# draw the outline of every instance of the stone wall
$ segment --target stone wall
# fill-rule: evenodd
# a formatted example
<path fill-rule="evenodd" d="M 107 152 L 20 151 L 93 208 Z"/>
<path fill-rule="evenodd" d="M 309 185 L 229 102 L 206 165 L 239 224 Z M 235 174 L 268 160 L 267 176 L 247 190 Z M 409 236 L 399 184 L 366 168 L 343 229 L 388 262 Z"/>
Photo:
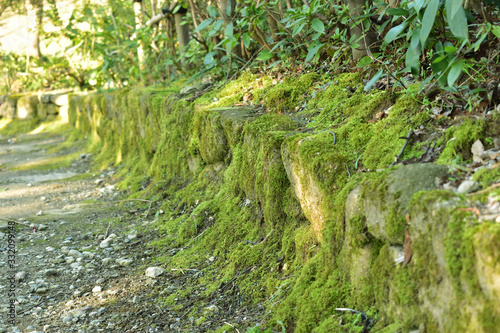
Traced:
<path fill-rule="evenodd" d="M 298 121 L 283 115 L 262 115 L 249 107 L 239 107 L 208 109 L 168 91 L 145 89 L 128 89 L 111 94 L 70 95 L 68 120 L 82 135 L 89 136 L 100 146 L 96 159 L 104 165 L 123 161 L 130 170 L 129 187 L 134 191 L 134 177 L 148 176 L 185 194 L 184 201 L 200 199 L 220 215 L 202 237 L 210 237 L 210 230 L 217 230 L 219 243 L 212 245 L 230 251 L 231 246 L 220 240 L 221 235 L 232 238 L 235 220 L 229 222 L 222 207 L 233 200 L 241 203 L 233 207 L 234 214 L 251 208 L 251 217 L 240 220 L 239 229 L 260 228 L 265 238 L 262 246 L 285 253 L 280 275 L 291 275 L 285 267 L 295 267 L 296 283 L 291 285 L 291 291 L 273 312 L 275 316 L 297 332 L 328 332 L 343 331 L 338 325 L 336 308 L 349 308 L 376 313 L 377 320 L 373 331 L 388 332 L 413 331 L 426 332 L 494 332 L 500 327 L 500 223 L 479 220 L 468 207 L 481 204 L 442 187 L 449 177 L 449 167 L 430 163 L 407 165 L 375 172 L 352 174 L 346 162 L 347 153 L 331 132 L 297 134 Z M 35 110 L 30 100 L 22 105 L 39 115 L 51 112 L 45 106 L 59 108 L 67 103 L 51 97 L 51 103 L 40 102 Z M 195 186 L 197 196 L 189 197 L 187 190 Z M 188 229 L 185 222 L 178 230 L 185 234 Z M 195 210 L 191 219 L 196 220 L 199 213 Z M 12 114 L 11 105 L 3 109 Z"/>
<path fill-rule="evenodd" d="M 68 92 L 56 92 L 50 93 L 39 93 L 35 94 L 31 93 L 27 94 L 17 94 L 0 96 L 0 118 L 15 119 L 33 119 L 35 118 L 41 120 L 52 119 L 59 115 L 64 121 L 68 121 Z"/>

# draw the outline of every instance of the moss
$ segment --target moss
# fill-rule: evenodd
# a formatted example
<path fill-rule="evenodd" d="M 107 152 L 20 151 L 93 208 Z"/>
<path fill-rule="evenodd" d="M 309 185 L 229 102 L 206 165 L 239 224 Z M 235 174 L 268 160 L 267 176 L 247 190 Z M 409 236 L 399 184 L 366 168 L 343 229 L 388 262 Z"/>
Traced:
<path fill-rule="evenodd" d="M 463 123 L 458 126 L 454 126 L 447 129 L 443 138 L 438 144 L 443 144 L 444 148 L 436 163 L 441 164 L 451 164 L 454 159 L 458 156 L 464 160 L 468 160 L 473 156 L 470 150 L 473 143 L 479 139 L 483 139 L 485 131 L 486 123 L 484 120 L 480 119 L 476 120 L 470 119 L 466 119 Z"/>
<path fill-rule="evenodd" d="M 401 211 L 399 202 L 395 202 L 389 209 L 386 221 L 385 230 L 388 239 L 397 241 L 395 243 L 403 243 L 403 237 L 407 223 L 405 218 Z"/>
<path fill-rule="evenodd" d="M 363 215 L 357 215 L 349 220 L 347 223 L 349 224 L 349 232 L 347 235 L 348 245 L 354 248 L 359 248 L 366 244 L 370 240 L 367 232 L 366 219 Z"/>
<path fill-rule="evenodd" d="M 34 119 L 19 120 L 17 119 L 13 120 L 7 119 L 4 124 L 0 130 L 0 134 L 4 135 L 9 136 L 17 135 L 27 133 L 35 129 L 39 126 L 40 122 L 38 119 L 34 118 Z"/>
<path fill-rule="evenodd" d="M 480 185 L 484 188 L 486 188 L 495 183 L 500 179 L 500 167 L 497 166 L 496 168 L 492 169 L 484 168 L 479 170 L 475 172 L 473 176 L 473 180 L 478 181 Z"/>
<path fill-rule="evenodd" d="M 264 300 L 271 314 L 265 328 L 281 330 L 278 320 L 284 322 L 288 332 L 329 332 L 333 329 L 360 331 L 359 320 L 354 314 L 338 313 L 335 308 L 352 307 L 368 313 L 379 322 L 376 330 L 391 329 L 408 331 L 423 322 L 430 331 L 441 331 L 440 323 L 426 314 L 419 298 L 420 288 L 431 287 L 437 277 L 452 275 L 455 292 L 463 293 L 467 305 L 480 282 L 466 276 L 475 274 L 475 255 L 479 252 L 473 236 L 481 230 L 458 223 L 468 214 L 440 212 L 444 224 L 436 223 L 427 232 L 445 234 L 446 265 L 440 266 L 429 239 L 415 239 L 413 261 L 406 267 L 394 266 L 394 248 L 386 241 L 375 240 L 367 231 L 365 218 L 360 214 L 345 222 L 344 209 L 346 197 L 364 178 L 364 189 L 385 198 L 389 184 L 386 172 L 366 174 L 360 171 L 387 168 L 404 143 L 399 138 L 428 118 L 410 94 L 399 98 L 385 91 L 363 92 L 360 74 L 340 75 L 332 79 L 312 74 L 288 79 L 271 87 L 270 77 L 246 73 L 238 79 L 191 102 L 180 99 L 175 90 L 127 89 L 108 95 L 80 97 L 72 103 L 70 119 L 81 133 L 89 134 L 99 166 L 121 162 L 121 186 L 131 191 L 131 196 L 146 196 L 158 201 L 165 213 L 157 217 L 156 225 L 161 238 L 152 244 L 166 254 L 156 259 L 171 268 L 202 267 L 199 275 L 186 282 L 185 288 L 162 301 L 175 305 L 173 298 L 188 298 L 191 292 L 203 285 L 203 297 L 211 297 L 230 282 L 249 305 Z M 306 218 L 283 163 L 285 149 L 309 178 L 303 184 L 316 185 L 322 199 L 315 204 L 325 215 L 321 242 Z M 388 204 L 387 233 L 400 242 L 406 223 L 398 205 Z M 440 191 L 436 194 L 419 195 L 414 209 L 430 214 L 428 206 L 435 201 L 456 198 Z M 262 115 L 249 107 L 227 107 L 243 100 L 259 102 L 261 98 L 273 114 Z M 493 312 L 494 304 L 484 303 L 482 318 Z M 387 110 L 388 118 L 376 119 L 375 113 Z M 417 156 L 416 147 L 409 149 L 403 157 Z M 279 115 L 284 111 L 297 111 L 291 116 Z M 451 214 L 453 221 L 448 227 L 444 225 Z M 217 260 L 204 266 L 207 259 L 213 257 Z M 346 327 L 334 326 L 342 319 Z M 192 309 L 193 315 L 202 310 Z"/>
<path fill-rule="evenodd" d="M 283 83 L 279 83 L 268 89 L 265 94 L 264 101 L 265 106 L 273 113 L 282 113 L 291 111 L 299 100 L 303 98 L 304 96 L 313 86 L 319 79 L 319 75 L 315 73 L 308 73 L 297 78 L 287 77 L 285 78 Z"/>

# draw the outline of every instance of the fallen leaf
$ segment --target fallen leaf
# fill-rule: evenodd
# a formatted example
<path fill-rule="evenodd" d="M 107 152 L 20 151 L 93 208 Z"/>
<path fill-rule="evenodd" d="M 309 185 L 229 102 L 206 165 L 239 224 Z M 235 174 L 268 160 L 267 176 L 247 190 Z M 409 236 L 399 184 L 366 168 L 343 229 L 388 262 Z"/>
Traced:
<path fill-rule="evenodd" d="M 403 269 L 411 260 L 412 256 L 411 241 L 411 237 L 409 233 L 410 219 L 410 217 L 408 213 L 406 215 L 407 225 L 405 231 L 405 239 L 404 254 Z"/>
<path fill-rule="evenodd" d="M 482 215 L 481 214 L 478 208 L 474 207 L 471 207 L 467 208 L 462 208 L 458 210 L 463 211 L 468 211 L 472 212 L 478 216 L 478 217 Z"/>
<path fill-rule="evenodd" d="M 478 163 L 482 163 L 483 159 L 482 161 L 481 155 L 484 151 L 484 147 L 481 141 L 478 139 L 479 140 L 475 141 L 471 148 L 471 151 L 473 155 L 473 161 Z"/>

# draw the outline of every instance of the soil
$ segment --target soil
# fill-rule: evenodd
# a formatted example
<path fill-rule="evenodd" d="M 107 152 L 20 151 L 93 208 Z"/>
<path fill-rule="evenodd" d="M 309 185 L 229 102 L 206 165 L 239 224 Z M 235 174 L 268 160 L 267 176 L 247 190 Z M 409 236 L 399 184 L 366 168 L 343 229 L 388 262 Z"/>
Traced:
<path fill-rule="evenodd" d="M 154 226 L 157 204 L 146 200 L 128 200 L 115 184 L 120 180 L 115 169 L 95 171 L 92 167 L 92 157 L 84 152 L 85 142 L 78 142 L 68 148 L 56 149 L 65 139 L 64 135 L 42 134 L 0 139 L 0 332 L 208 332 L 217 330 L 221 332 L 242 332 L 249 327 L 255 327 L 264 314 L 263 305 L 246 303 L 235 285 L 224 284 L 207 297 L 203 296 L 202 270 L 214 263 L 210 259 L 188 270 L 163 267 L 166 271 L 158 277 L 147 277 L 146 268 L 163 266 L 154 258 L 183 249 L 165 249 L 163 253 L 147 245 L 156 237 Z M 51 159 L 79 156 L 69 166 L 46 170 L 42 170 Z M 175 291 L 181 295 L 174 305 L 162 301 Z M 9 244 L 15 244 L 14 267 L 10 267 Z M 15 324 L 9 319 L 10 302 L 15 302 Z M 10 278 L 16 273 L 14 296 Z M 15 230 L 9 229 L 9 225 L 15 225 Z M 183 289 L 190 290 L 186 293 L 178 292 Z M 193 285 L 199 290 L 194 292 Z"/>

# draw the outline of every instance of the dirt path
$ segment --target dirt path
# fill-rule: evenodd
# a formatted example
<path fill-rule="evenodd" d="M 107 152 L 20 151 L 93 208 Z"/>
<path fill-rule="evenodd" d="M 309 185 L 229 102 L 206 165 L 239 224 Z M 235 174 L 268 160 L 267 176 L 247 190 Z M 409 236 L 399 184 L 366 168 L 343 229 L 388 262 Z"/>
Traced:
<path fill-rule="evenodd" d="M 65 137 L 40 134 L 0 140 L 0 332 L 210 332 L 226 326 L 230 332 L 239 332 L 236 327 L 253 327 L 262 313 L 262 308 L 248 308 L 239 297 L 232 297 L 216 291 L 211 299 L 203 301 L 201 307 L 197 305 L 202 297 L 188 292 L 177 300 L 174 307 L 166 307 L 160 300 L 195 283 L 202 269 L 212 264 L 208 261 L 189 271 L 167 270 L 159 277 L 144 274 L 149 267 L 162 265 L 155 264 L 153 258 L 160 255 L 147 245 L 154 237 L 151 226 L 155 219 L 155 207 L 143 201 L 126 201 L 115 186 L 117 180 L 116 171 L 112 169 L 94 173 L 91 168 L 91 157 L 83 150 L 84 142 L 60 149 Z M 15 326 L 9 317 L 12 301 L 16 309 Z M 9 245 L 16 248 L 15 254 L 9 251 Z M 69 159 L 66 167 L 56 167 Z"/>

